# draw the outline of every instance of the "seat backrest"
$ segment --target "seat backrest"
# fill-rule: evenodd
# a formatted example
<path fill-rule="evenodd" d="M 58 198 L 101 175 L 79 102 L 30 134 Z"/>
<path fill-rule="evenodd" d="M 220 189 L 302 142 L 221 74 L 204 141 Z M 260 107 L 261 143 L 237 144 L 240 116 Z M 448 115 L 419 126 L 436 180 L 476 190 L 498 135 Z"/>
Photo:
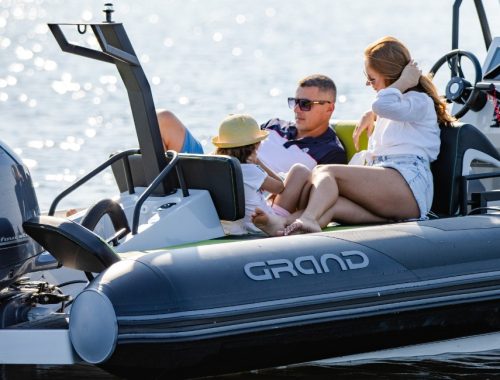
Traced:
<path fill-rule="evenodd" d="M 353 138 L 352 138 L 354 130 L 357 124 L 357 120 L 337 120 L 332 123 L 332 125 L 346 152 L 347 159 L 348 163 L 352 157 L 357 151 L 354 146 Z M 360 137 L 359 146 L 360 144 L 360 150 L 366 149 L 368 141 L 367 133 L 363 132 Z"/>
<path fill-rule="evenodd" d="M 443 217 L 456 215 L 459 210 L 461 196 L 467 196 L 460 194 L 460 182 L 463 175 L 469 173 L 464 173 L 464 168 L 468 169 L 472 161 L 476 159 L 480 161 L 494 162 L 495 161 L 500 162 L 500 157 L 499 153 L 485 135 L 475 127 L 469 124 L 464 124 L 450 127 L 441 126 L 441 143 L 440 152 L 436 161 L 431 164 L 434 182 L 434 197 L 431 211 L 438 215 Z"/>
<path fill-rule="evenodd" d="M 203 189 L 208 190 L 220 219 L 225 220 L 237 220 L 243 218 L 245 214 L 245 204 L 243 178 L 239 161 L 233 157 L 217 155 L 185 154 L 180 153 L 177 165 L 181 169 L 187 189 Z M 145 187 L 149 186 L 145 178 L 141 155 L 133 155 L 128 157 L 131 170 L 133 187 Z M 124 192 L 128 190 L 123 161 L 119 161 L 111 166 L 120 192 Z M 167 177 L 165 181 L 165 187 L 173 191 L 180 188 L 177 172 L 173 170 Z"/>
<path fill-rule="evenodd" d="M 60 262 L 63 266 L 84 271 L 97 273 L 102 271 L 114 263 L 120 261 L 120 258 L 107 243 L 94 233 L 81 225 L 70 220 L 49 216 L 40 216 L 31 218 L 23 223 L 23 227 L 27 234 L 29 235 L 42 246 Z"/>

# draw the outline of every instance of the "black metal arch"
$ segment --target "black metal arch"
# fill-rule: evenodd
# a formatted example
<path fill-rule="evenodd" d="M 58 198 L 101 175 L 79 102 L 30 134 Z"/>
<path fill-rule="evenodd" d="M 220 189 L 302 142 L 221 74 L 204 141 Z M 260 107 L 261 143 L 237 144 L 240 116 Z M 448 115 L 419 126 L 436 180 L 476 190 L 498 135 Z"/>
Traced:
<path fill-rule="evenodd" d="M 150 184 L 157 177 L 168 163 L 164 150 L 150 86 L 145 74 L 122 24 L 110 22 L 109 23 L 77 24 L 48 24 L 49 28 L 63 51 L 76 55 L 115 64 L 127 90 L 142 158 L 146 179 Z M 85 31 L 89 25 L 90 26 L 102 50 L 100 51 L 76 45 L 68 42 L 61 28 L 62 25 L 72 25 L 77 27 L 80 33 L 83 25 Z M 165 195 L 167 191 L 162 183 L 155 189 L 155 195 Z"/>

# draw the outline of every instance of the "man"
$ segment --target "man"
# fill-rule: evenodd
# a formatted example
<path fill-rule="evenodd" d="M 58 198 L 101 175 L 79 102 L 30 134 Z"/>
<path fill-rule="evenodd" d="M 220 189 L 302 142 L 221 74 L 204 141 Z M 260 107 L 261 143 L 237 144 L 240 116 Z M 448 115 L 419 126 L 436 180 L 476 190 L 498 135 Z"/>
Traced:
<path fill-rule="evenodd" d="M 262 129 L 274 131 L 276 136 L 272 138 L 266 148 L 267 141 L 264 141 L 259 152 L 259 158 L 272 169 L 278 172 L 287 172 L 283 168 L 289 167 L 298 162 L 304 163 L 311 168 L 317 164 L 343 164 L 347 163 L 345 151 L 340 141 L 333 130 L 329 126 L 329 121 L 335 108 L 336 92 L 336 87 L 333 81 L 326 76 L 317 74 L 306 77 L 299 81 L 295 98 L 288 98 L 289 107 L 294 109 L 295 117 L 295 122 L 290 122 L 277 119 L 272 119 L 262 125 Z M 166 110 L 162 110 L 157 113 L 162 138 L 165 148 L 187 153 L 204 153 L 201 145 L 174 114 Z"/>
<path fill-rule="evenodd" d="M 275 137 L 271 135 L 268 139 L 263 141 L 259 153 L 259 158 L 267 165 L 277 172 L 287 172 L 289 167 L 294 163 L 300 161 L 311 169 L 318 164 L 346 164 L 347 162 L 345 150 L 335 133 L 328 125 L 335 108 L 336 92 L 336 87 L 333 81 L 327 76 L 316 74 L 307 77 L 299 81 L 295 97 L 288 99 L 289 107 L 294 110 L 295 122 L 285 121 L 278 119 L 271 119 L 260 128 L 274 131 L 283 138 L 281 145 L 285 150 L 280 147 L 278 143 L 273 143 Z M 295 154 L 286 153 L 295 148 Z M 302 156 L 308 156 L 302 160 Z M 292 161 L 289 165 L 286 161 Z"/>

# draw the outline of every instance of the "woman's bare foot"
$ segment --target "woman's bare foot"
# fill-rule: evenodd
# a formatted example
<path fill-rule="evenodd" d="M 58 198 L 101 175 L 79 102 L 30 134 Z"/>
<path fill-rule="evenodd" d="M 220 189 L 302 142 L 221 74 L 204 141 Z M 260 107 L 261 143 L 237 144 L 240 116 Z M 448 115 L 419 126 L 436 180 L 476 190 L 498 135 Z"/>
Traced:
<path fill-rule="evenodd" d="M 257 207 L 254 212 L 251 216 L 253 224 L 264 232 L 270 236 L 282 236 L 285 229 L 286 219 L 282 217 L 272 214 L 268 214 L 263 210 Z"/>
<path fill-rule="evenodd" d="M 292 223 L 285 228 L 283 233 L 286 237 L 288 235 L 299 234 L 318 232 L 321 232 L 321 228 L 319 224 L 313 219 L 301 218 L 302 219 L 297 219 Z"/>

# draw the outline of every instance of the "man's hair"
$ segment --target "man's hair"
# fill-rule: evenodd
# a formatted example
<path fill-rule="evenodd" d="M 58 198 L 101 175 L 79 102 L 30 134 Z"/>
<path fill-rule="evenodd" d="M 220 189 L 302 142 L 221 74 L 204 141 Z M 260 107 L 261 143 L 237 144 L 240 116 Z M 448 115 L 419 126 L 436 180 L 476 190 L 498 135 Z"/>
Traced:
<path fill-rule="evenodd" d="M 324 75 L 318 74 L 314 74 L 304 78 L 299 81 L 298 86 L 301 87 L 317 87 L 320 91 L 332 94 L 333 99 L 334 104 L 335 103 L 337 90 L 334 81 L 330 78 Z"/>

